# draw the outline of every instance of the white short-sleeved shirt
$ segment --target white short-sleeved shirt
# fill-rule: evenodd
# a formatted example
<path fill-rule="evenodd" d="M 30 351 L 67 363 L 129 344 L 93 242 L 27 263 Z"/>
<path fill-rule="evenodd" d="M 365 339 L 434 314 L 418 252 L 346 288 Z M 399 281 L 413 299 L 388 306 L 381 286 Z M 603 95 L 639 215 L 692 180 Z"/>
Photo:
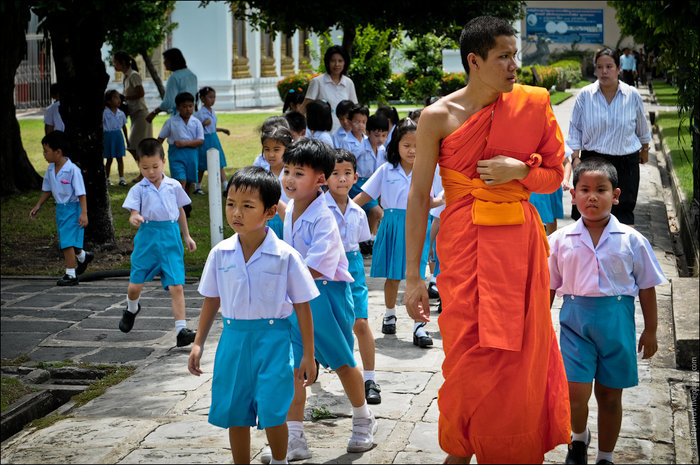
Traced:
<path fill-rule="evenodd" d="M 369 178 L 376 170 L 380 166 L 386 162 L 386 149 L 382 146 L 378 147 L 377 153 L 375 154 L 368 137 L 364 135 L 361 143 L 350 132 L 345 139 L 343 148 L 348 150 L 356 156 L 357 162 L 357 172 L 360 177 Z"/>
<path fill-rule="evenodd" d="M 312 131 L 307 128 L 306 133 L 308 138 L 312 139 L 316 139 L 329 145 L 334 148 L 332 137 L 330 131 Z"/>
<path fill-rule="evenodd" d="M 103 115 L 103 131 L 110 131 L 121 130 L 123 126 L 125 126 L 127 122 L 126 116 L 121 109 L 117 109 L 116 114 L 112 112 L 109 108 L 105 108 Z"/>
<path fill-rule="evenodd" d="M 439 174 L 439 169 L 436 169 L 431 189 L 431 197 L 436 198 L 444 195 L 444 189 L 442 185 L 441 178 Z M 445 209 L 446 205 L 444 203 L 443 205 L 430 209 L 430 215 L 436 218 L 439 218 L 441 213 Z"/>
<path fill-rule="evenodd" d="M 263 155 L 262 153 L 256 157 L 253 163 L 253 166 L 258 166 L 270 171 L 270 165 L 264 157 L 264 153 Z"/>
<path fill-rule="evenodd" d="M 180 215 L 179 208 L 191 203 L 191 201 L 182 187 L 179 181 L 173 179 L 167 176 L 163 175 L 163 179 L 158 188 L 146 178 L 143 179 L 130 189 L 122 206 L 129 211 L 134 210 L 138 211 L 146 220 L 153 221 L 174 221 L 178 220 Z"/>
<path fill-rule="evenodd" d="M 201 122 L 195 117 L 191 116 L 186 124 L 179 113 L 171 116 L 164 124 L 159 134 L 159 138 L 167 139 L 169 144 L 174 144 L 175 141 L 180 141 L 203 140 L 204 136 L 203 128 Z"/>
<path fill-rule="evenodd" d="M 341 125 L 332 135 L 333 144 L 334 148 L 344 148 L 343 144 L 347 135 L 347 133 Z"/>
<path fill-rule="evenodd" d="M 49 164 L 42 183 L 42 191 L 51 191 L 56 203 L 79 202 L 78 196 L 86 195 L 86 192 L 83 177 L 80 168 L 68 158 L 65 163 L 56 174 L 54 162 Z"/>
<path fill-rule="evenodd" d="M 202 123 L 203 127 L 203 134 L 209 134 L 216 133 L 217 123 L 218 119 L 213 108 L 210 110 L 203 106 L 193 115 Z M 210 125 L 204 126 L 203 123 L 208 119 L 212 119 Z"/>
<path fill-rule="evenodd" d="M 348 261 L 345 254 L 337 224 L 327 204 L 325 195 L 319 191 L 319 195 L 296 220 L 292 225 L 294 199 L 289 200 L 284 222 L 284 240 L 301 254 L 307 267 L 314 269 L 322 275 L 319 279 L 334 281 L 340 281 L 353 282 L 354 280 L 348 271 Z"/>
<path fill-rule="evenodd" d="M 299 253 L 277 237 L 269 227 L 265 239 L 246 263 L 237 234 L 217 244 L 209 253 L 198 288 L 199 293 L 206 297 L 219 297 L 222 317 L 241 320 L 268 319 L 280 319 L 289 317 L 293 311 L 293 304 L 309 302 L 320 294 L 308 269 Z"/>
<path fill-rule="evenodd" d="M 374 199 L 381 197 L 381 206 L 385 209 L 407 209 L 407 199 L 411 183 L 412 173 L 406 174 L 400 163 L 395 166 L 388 161 L 380 166 L 361 188 Z"/>
<path fill-rule="evenodd" d="M 358 103 L 358 101 L 353 81 L 349 77 L 342 75 L 339 83 L 335 84 L 327 72 L 312 79 L 309 84 L 305 98 L 314 100 L 319 99 L 326 100 L 329 104 L 331 108 L 333 120 L 332 132 L 341 126 L 335 112 L 338 103 L 343 100 L 349 100 L 354 103 Z"/>
<path fill-rule="evenodd" d="M 131 68 L 125 73 L 123 80 L 124 95 L 127 95 L 133 89 L 139 86 L 142 86 L 142 79 L 138 72 Z M 139 112 L 146 111 L 148 110 L 144 98 L 142 97 L 137 99 L 130 99 L 126 100 L 130 114 L 133 115 Z"/>
<path fill-rule="evenodd" d="M 61 131 L 65 131 L 65 126 L 59 111 L 60 101 L 56 101 L 47 107 L 44 116 L 43 121 L 45 124 L 53 126 L 54 130 Z"/>
<path fill-rule="evenodd" d="M 356 251 L 360 250 L 359 243 L 370 240 L 371 236 L 366 213 L 355 202 L 348 198 L 348 203 L 344 215 L 329 191 L 325 193 L 326 201 L 336 221 L 344 248 L 346 252 Z"/>
<path fill-rule="evenodd" d="M 596 247 L 594 247 L 589 233 L 582 219 L 557 231 L 549 236 L 550 250 L 549 264 L 550 274 L 550 288 L 555 290 L 558 296 L 567 294 L 593 297 L 623 295 L 637 296 L 639 289 L 646 289 L 667 282 L 662 270 L 647 239 L 635 229 L 621 223 L 611 214 L 610 220 L 604 230 Z"/>

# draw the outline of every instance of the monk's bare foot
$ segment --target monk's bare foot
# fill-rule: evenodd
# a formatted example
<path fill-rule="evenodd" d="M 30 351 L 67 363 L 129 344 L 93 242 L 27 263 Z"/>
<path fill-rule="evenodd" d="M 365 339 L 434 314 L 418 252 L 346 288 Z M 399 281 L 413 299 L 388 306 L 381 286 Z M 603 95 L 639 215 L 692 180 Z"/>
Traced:
<path fill-rule="evenodd" d="M 469 464 L 471 460 L 471 456 L 467 457 L 461 457 L 450 455 L 448 454 L 445 459 L 443 463 L 446 464 Z"/>

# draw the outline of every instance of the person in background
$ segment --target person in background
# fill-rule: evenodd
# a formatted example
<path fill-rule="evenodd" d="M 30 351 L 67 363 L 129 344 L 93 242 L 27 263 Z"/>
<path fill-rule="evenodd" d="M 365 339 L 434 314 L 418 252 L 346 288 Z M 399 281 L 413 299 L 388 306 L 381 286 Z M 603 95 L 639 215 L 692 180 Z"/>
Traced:
<path fill-rule="evenodd" d="M 303 114 L 297 111 L 287 111 L 283 116 L 287 121 L 294 140 L 296 140 L 301 137 L 306 136 L 307 129 L 306 118 Z"/>
<path fill-rule="evenodd" d="M 134 156 L 141 140 L 153 137 L 152 124 L 145 119 L 148 114 L 148 110 L 145 100 L 145 91 L 143 86 L 142 79 L 138 72 L 138 68 L 135 60 L 127 53 L 123 51 L 116 51 L 113 57 L 113 64 L 115 71 L 123 73 L 123 92 L 128 108 L 128 117 L 131 122 L 130 131 L 131 136 L 128 141 L 127 150 Z M 141 180 L 137 177 L 136 182 Z"/>
<path fill-rule="evenodd" d="M 349 112 L 356 104 L 349 100 L 342 100 L 336 107 L 335 114 L 339 121 L 339 126 L 332 135 L 335 148 L 342 148 L 347 134 L 351 132 L 352 127 L 352 123 L 349 117 Z"/>
<path fill-rule="evenodd" d="M 307 138 L 317 139 L 333 147 L 333 142 L 330 130 L 332 126 L 332 113 L 330 105 L 326 102 L 321 100 L 315 100 L 307 103 L 306 108 L 306 118 L 308 130 Z"/>
<path fill-rule="evenodd" d="M 227 165 L 224 152 L 217 134 L 218 131 L 230 136 L 230 131 L 225 128 L 218 128 L 217 123 L 218 119 L 213 108 L 216 98 L 216 92 L 213 88 L 206 86 L 199 91 L 199 97 L 202 103 L 202 108 L 197 111 L 194 116 L 202 123 L 204 135 L 204 144 L 198 148 L 198 180 L 195 186 L 194 194 L 204 195 L 201 185 L 204 171 L 207 171 L 207 150 L 214 148 L 218 150 L 219 154 L 220 177 L 223 188 L 223 193 L 227 193 L 227 184 L 224 169 Z"/>
<path fill-rule="evenodd" d="M 50 92 L 51 98 L 55 101 L 47 107 L 43 118 L 45 135 L 46 135 L 55 130 L 65 132 L 65 126 L 59 111 L 60 105 L 60 95 L 58 83 L 53 83 L 50 87 Z"/>
<path fill-rule="evenodd" d="M 192 71 L 188 69 L 186 61 L 180 50 L 176 48 L 172 48 L 163 52 L 163 63 L 167 71 L 173 72 L 167 79 L 165 95 L 160 105 L 146 116 L 146 121 L 151 123 L 157 114 L 163 111 L 175 115 L 177 112 L 175 98 L 182 93 L 188 93 L 194 96 L 198 94 L 198 89 L 197 77 Z"/>
<path fill-rule="evenodd" d="M 120 95 L 117 90 L 112 89 L 105 92 L 105 109 L 103 113 L 104 155 L 106 160 L 105 171 L 107 185 L 112 185 L 109 178 L 111 169 L 112 159 L 116 157 L 118 170 L 120 186 L 126 186 L 126 182 L 124 178 L 124 167 L 123 158 L 125 154 L 125 140 L 129 141 L 126 125 L 126 116 L 119 108 L 121 101 Z"/>

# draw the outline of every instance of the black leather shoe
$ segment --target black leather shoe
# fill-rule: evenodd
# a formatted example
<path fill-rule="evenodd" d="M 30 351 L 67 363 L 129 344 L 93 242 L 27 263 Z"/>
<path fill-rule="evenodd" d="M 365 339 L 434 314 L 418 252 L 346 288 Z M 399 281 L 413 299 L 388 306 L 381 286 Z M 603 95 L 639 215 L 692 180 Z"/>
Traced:
<path fill-rule="evenodd" d="M 57 281 L 57 286 L 75 286 L 79 284 L 78 278 L 76 277 L 72 277 L 68 274 L 64 274 L 62 278 Z"/>
<path fill-rule="evenodd" d="M 590 441 L 591 437 L 589 430 L 588 437 L 588 442 L 578 441 L 572 441 L 568 446 L 568 450 L 565 461 L 565 464 L 574 465 L 586 465 L 588 460 L 587 451 Z"/>
<path fill-rule="evenodd" d="M 596 465 L 614 465 L 614 462 L 609 461 L 605 459 L 602 459 L 597 462 L 596 461 Z"/>
<path fill-rule="evenodd" d="M 78 262 L 77 264 L 76 271 L 76 275 L 80 275 L 83 274 L 86 269 L 88 265 L 88 264 L 92 262 L 94 258 L 94 253 L 92 252 L 85 251 L 85 258 L 83 262 Z"/>
<path fill-rule="evenodd" d="M 439 315 L 442 311 L 442 304 L 440 299 L 438 302 L 437 312 Z"/>
<path fill-rule="evenodd" d="M 140 311 L 141 307 L 140 302 L 136 313 L 129 312 L 127 305 L 127 309 L 123 310 L 123 314 L 119 324 L 119 328 L 122 332 L 127 333 L 133 328 L 134 323 L 136 316 Z"/>
<path fill-rule="evenodd" d="M 436 283 L 431 282 L 428 287 L 428 292 L 429 298 L 434 299 L 439 298 L 439 293 L 437 288 Z"/>
<path fill-rule="evenodd" d="M 432 340 L 427 332 L 425 336 L 419 336 L 416 334 L 417 330 L 424 327 L 426 323 L 423 323 L 414 329 L 413 340 L 413 344 L 421 348 L 425 348 L 429 347 L 433 345 L 433 341 Z"/>
<path fill-rule="evenodd" d="M 365 397 L 368 404 L 381 404 L 381 394 L 380 396 L 381 388 L 372 380 L 366 380 L 365 383 Z"/>
<path fill-rule="evenodd" d="M 196 335 L 196 331 L 189 330 L 188 328 L 184 328 L 177 334 L 176 343 L 177 347 L 181 347 L 186 346 L 193 343 Z"/>
<path fill-rule="evenodd" d="M 360 251 L 362 255 L 370 255 L 371 253 L 371 249 L 369 245 L 369 241 L 359 242 Z"/>
<path fill-rule="evenodd" d="M 397 319 L 396 316 L 391 315 L 393 316 L 387 317 L 386 316 L 383 320 L 382 329 L 382 333 L 385 334 L 395 334 L 396 332 L 396 323 Z"/>

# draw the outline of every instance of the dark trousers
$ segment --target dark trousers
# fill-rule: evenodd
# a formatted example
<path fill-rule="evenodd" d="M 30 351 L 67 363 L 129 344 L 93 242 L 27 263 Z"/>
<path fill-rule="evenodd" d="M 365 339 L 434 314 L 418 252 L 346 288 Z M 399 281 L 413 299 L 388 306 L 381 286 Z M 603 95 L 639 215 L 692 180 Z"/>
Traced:
<path fill-rule="evenodd" d="M 627 155 L 611 155 L 601 154 L 597 152 L 582 150 L 580 156 L 581 160 L 595 156 L 603 158 L 613 164 L 617 171 L 618 177 L 618 186 L 621 191 L 619 199 L 619 205 L 612 205 L 612 213 L 622 224 L 634 225 L 634 211 L 638 194 L 640 175 L 639 156 L 639 152 L 635 152 Z M 571 217 L 575 220 L 581 217 L 576 205 L 572 205 Z"/>
<path fill-rule="evenodd" d="M 627 84 L 634 87 L 635 85 L 634 71 L 632 70 L 622 70 L 622 80 Z"/>

